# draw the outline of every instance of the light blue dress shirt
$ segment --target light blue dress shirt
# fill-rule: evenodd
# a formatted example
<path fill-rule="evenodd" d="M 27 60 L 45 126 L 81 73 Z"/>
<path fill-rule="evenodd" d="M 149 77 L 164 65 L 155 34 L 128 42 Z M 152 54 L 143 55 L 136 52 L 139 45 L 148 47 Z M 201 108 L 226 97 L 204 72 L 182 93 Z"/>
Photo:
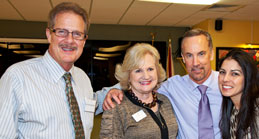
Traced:
<path fill-rule="evenodd" d="M 65 92 L 65 82 L 62 76 L 63 76 L 65 72 L 61 66 L 51 57 L 47 51 L 43 57 L 32 59 L 17 63 L 8 68 L 2 77 L 0 81 L 0 138 L 13 138 L 48 139 L 70 139 L 74 138 L 74 132 L 69 106 Z M 69 72 L 72 74 L 72 84 L 75 95 L 78 102 L 86 139 L 90 139 L 90 135 L 92 130 L 93 124 L 94 112 L 87 109 L 88 101 L 93 99 L 93 92 L 90 81 L 85 72 L 78 68 L 73 66 Z"/>
<path fill-rule="evenodd" d="M 201 98 L 201 95 L 197 87 L 198 85 L 190 79 L 189 75 L 181 76 L 177 75 L 170 78 L 162 84 L 158 91 L 158 92 L 163 94 L 167 96 L 172 104 L 174 109 L 178 124 L 178 130 L 179 128 L 177 139 L 198 139 L 198 114 L 199 102 Z M 208 88 L 206 92 L 209 99 L 211 112 L 212 113 L 213 123 L 214 129 L 215 139 L 220 139 L 221 137 L 219 126 L 220 114 L 222 100 L 222 96 L 219 89 L 218 84 L 218 72 L 212 71 L 211 76 L 210 74 L 209 78 L 202 84 L 208 86 Z"/>

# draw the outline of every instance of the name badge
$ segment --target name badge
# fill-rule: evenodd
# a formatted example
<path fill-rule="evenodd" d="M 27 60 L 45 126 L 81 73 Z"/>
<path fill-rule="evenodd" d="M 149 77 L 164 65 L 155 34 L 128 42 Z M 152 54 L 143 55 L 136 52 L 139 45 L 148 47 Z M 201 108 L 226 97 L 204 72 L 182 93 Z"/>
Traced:
<path fill-rule="evenodd" d="M 132 116 L 136 122 L 138 122 L 143 119 L 147 116 L 143 110 L 141 110 L 139 111 L 132 115 Z"/>
<path fill-rule="evenodd" d="M 95 112 L 96 104 L 96 100 L 94 99 L 85 98 L 85 104 L 86 102 L 85 111 L 88 112 Z"/>

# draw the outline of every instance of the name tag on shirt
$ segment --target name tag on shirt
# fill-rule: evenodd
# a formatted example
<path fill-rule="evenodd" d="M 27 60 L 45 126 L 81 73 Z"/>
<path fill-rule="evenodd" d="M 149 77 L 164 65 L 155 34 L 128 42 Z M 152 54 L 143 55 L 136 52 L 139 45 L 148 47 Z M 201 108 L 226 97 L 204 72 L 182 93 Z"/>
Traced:
<path fill-rule="evenodd" d="M 143 110 L 141 110 L 139 111 L 132 115 L 132 116 L 136 122 L 138 122 L 143 119 L 147 116 Z"/>
<path fill-rule="evenodd" d="M 86 106 L 85 107 L 85 111 L 88 112 L 95 112 L 96 104 L 96 100 L 94 99 L 85 98 Z"/>

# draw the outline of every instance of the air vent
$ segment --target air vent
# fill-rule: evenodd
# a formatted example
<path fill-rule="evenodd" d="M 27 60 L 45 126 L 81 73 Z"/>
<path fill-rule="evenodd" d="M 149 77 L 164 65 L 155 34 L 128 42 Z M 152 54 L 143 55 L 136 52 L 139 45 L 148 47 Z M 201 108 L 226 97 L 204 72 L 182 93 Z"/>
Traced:
<path fill-rule="evenodd" d="M 244 5 L 229 5 L 219 4 L 215 4 L 213 5 L 212 5 L 203 10 L 203 11 L 207 11 L 222 12 L 232 12 L 244 7 Z"/>

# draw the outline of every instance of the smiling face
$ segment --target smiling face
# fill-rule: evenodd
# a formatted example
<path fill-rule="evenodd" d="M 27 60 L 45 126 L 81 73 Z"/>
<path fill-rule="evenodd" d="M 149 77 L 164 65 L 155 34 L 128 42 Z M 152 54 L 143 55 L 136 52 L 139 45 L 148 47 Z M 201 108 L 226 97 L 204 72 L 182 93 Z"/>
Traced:
<path fill-rule="evenodd" d="M 65 71 L 69 71 L 72 66 L 77 59 L 81 56 L 84 46 L 86 38 L 83 40 L 77 40 L 73 39 L 72 34 L 71 32 L 67 37 L 60 37 L 56 36 L 54 32 L 52 32 L 48 29 L 46 29 L 46 33 L 48 40 L 49 44 L 50 42 L 49 51 L 50 54 Z M 72 12 L 64 12 L 56 15 L 55 21 L 55 25 L 53 29 L 59 28 L 62 29 L 66 29 L 70 32 L 75 31 L 84 32 L 85 25 L 82 17 Z"/>
<path fill-rule="evenodd" d="M 136 96 L 140 96 L 139 95 L 151 93 L 153 89 L 154 89 L 158 82 L 158 76 L 155 61 L 154 56 L 153 58 L 150 54 L 146 54 L 140 62 L 139 60 L 141 66 L 138 68 L 131 71 L 130 74 L 129 78 L 132 89 Z"/>
<path fill-rule="evenodd" d="M 220 69 L 219 72 L 218 80 L 219 82 L 219 87 L 223 96 L 230 97 L 234 104 L 236 104 L 240 102 L 240 101 L 244 86 L 244 75 L 242 70 L 239 64 L 233 59 L 226 59 L 222 64 Z"/>
<path fill-rule="evenodd" d="M 210 61 L 213 60 L 213 49 L 212 51 L 209 47 L 209 44 L 205 36 L 203 35 L 197 35 L 199 36 L 185 37 L 182 43 L 182 56 L 186 66 L 187 71 L 191 79 L 198 84 L 202 84 L 203 82 L 207 80 L 211 72 L 211 68 Z"/>

